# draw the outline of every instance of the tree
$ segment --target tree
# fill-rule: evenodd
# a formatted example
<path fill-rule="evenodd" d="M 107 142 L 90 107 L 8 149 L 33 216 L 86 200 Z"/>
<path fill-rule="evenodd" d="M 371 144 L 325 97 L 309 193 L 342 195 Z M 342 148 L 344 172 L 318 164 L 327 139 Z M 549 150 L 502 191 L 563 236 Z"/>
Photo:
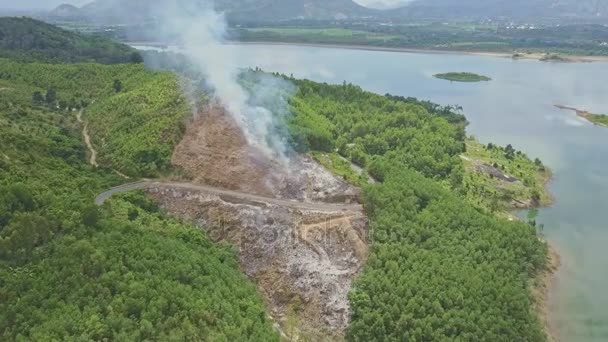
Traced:
<path fill-rule="evenodd" d="M 130 59 L 131 63 L 136 64 L 140 64 L 144 62 L 143 58 L 139 52 L 133 52 L 130 57 Z"/>
<path fill-rule="evenodd" d="M 32 103 L 35 105 L 41 105 L 45 102 L 45 98 L 44 97 L 40 91 L 37 91 L 33 93 L 32 98 Z"/>
<path fill-rule="evenodd" d="M 506 146 L 505 151 L 505 157 L 510 160 L 514 159 L 515 153 L 516 152 L 512 145 L 510 144 Z"/>
<path fill-rule="evenodd" d="M 122 91 L 123 87 L 121 80 L 115 79 L 113 83 L 113 88 L 116 93 L 118 93 Z"/>
<path fill-rule="evenodd" d="M 83 211 L 82 216 L 83 223 L 88 227 L 92 227 L 96 226 L 100 218 L 100 213 L 99 209 L 95 206 L 90 206 Z"/>
<path fill-rule="evenodd" d="M 56 90 L 52 87 L 48 89 L 46 93 L 45 100 L 47 104 L 52 106 L 55 105 L 55 104 L 57 100 L 57 95 Z"/>

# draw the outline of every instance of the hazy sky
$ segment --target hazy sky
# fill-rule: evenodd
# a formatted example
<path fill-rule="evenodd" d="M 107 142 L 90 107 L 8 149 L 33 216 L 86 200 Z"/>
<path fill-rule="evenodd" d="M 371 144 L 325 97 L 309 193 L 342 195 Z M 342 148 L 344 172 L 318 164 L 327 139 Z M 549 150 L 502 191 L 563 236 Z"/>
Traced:
<path fill-rule="evenodd" d="M 93 0 L 0 0 L 0 8 L 3 9 L 50 9 L 64 3 L 67 3 L 79 6 L 92 1 Z M 365 6 L 380 7 L 396 7 L 406 3 L 410 0 L 355 0 L 353 1 Z"/>
<path fill-rule="evenodd" d="M 356 2 L 364 6 L 382 8 L 392 8 L 402 6 L 411 1 L 412 0 L 353 0 Z"/>
<path fill-rule="evenodd" d="M 51 9 L 61 4 L 66 3 L 77 5 L 79 6 L 87 3 L 93 0 L 0 0 L 0 8 L 5 9 L 17 9 L 21 10 L 26 9 Z"/>

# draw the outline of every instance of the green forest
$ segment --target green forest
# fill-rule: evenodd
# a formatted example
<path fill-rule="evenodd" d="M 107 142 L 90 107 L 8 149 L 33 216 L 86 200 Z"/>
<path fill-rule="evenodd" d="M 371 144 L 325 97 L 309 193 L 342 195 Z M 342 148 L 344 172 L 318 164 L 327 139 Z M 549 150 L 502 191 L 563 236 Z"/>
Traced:
<path fill-rule="evenodd" d="M 89 58 L 85 49 L 82 54 L 62 61 L 52 59 L 29 63 L 0 58 L 0 290 L 0 340 L 149 340 L 270 341 L 279 340 L 255 287 L 239 269 L 232 247 L 210 242 L 203 231 L 166 215 L 141 192 L 115 197 L 100 208 L 93 205 L 95 195 L 109 187 L 125 182 L 112 168 L 134 177 L 170 175 L 170 153 L 181 137 L 190 107 L 179 91 L 178 75 L 163 71 L 150 71 L 140 64 L 68 63 Z M 287 124 L 291 143 L 296 151 L 311 152 L 364 188 L 364 205 L 370 219 L 370 257 L 349 296 L 353 316 L 345 338 L 351 341 L 425 341 L 448 340 L 477 341 L 543 341 L 547 339 L 532 306 L 531 279 L 546 266 L 547 248 L 531 225 L 499 219 L 488 207 L 474 204 L 467 186 L 467 167 L 460 156 L 467 153 L 466 118 L 455 108 L 398 96 L 373 94 L 351 84 L 330 85 L 288 78 L 298 88 L 290 103 L 292 114 Z M 76 114 L 82 110 L 100 157 L 100 168 L 90 167 Z M 342 157 L 364 168 L 362 176 L 351 173 Z M 365 184 L 368 173 L 379 183 Z"/>
<path fill-rule="evenodd" d="M 171 102 L 162 106 L 174 115 L 181 113 L 181 98 L 175 97 L 177 86 L 173 74 L 148 72 L 142 65 L 60 64 L 24 63 L 0 58 L 0 341 L 48 340 L 100 340 L 123 341 L 146 340 L 180 341 L 189 340 L 234 341 L 271 341 L 279 339 L 267 316 L 265 307 L 254 286 L 240 271 L 232 247 L 211 243 L 200 229 L 165 216 L 144 194 L 135 193 L 115 198 L 102 207 L 94 207 L 93 200 L 97 193 L 125 181 L 106 168 L 95 169 L 86 162 L 86 152 L 76 114 L 81 109 L 109 106 L 121 94 L 136 97 L 128 111 L 152 114 L 166 90 Z M 133 173 L 146 173 L 151 162 L 142 159 Z M 155 100 L 147 104 L 141 92 Z M 151 142 L 141 141 L 143 150 Z"/>
<path fill-rule="evenodd" d="M 346 339 L 353 341 L 378 341 L 401 340 L 424 341 L 452 340 L 475 341 L 544 341 L 546 337 L 532 307 L 533 299 L 529 291 L 530 282 L 536 273 L 545 267 L 547 248 L 537 237 L 535 229 L 526 223 L 504 221 L 480 206 L 475 206 L 466 201 L 465 171 L 460 155 L 466 152 L 465 119 L 451 110 L 406 98 L 376 95 L 349 84 L 335 86 L 305 81 L 292 80 L 299 88 L 292 102 L 294 115 L 291 125 L 296 141 L 303 141 L 314 149 L 325 151 L 338 149 L 340 154 L 366 169 L 380 183 L 364 186 L 364 204 L 371 221 L 371 255 L 350 296 L 353 313 Z"/>

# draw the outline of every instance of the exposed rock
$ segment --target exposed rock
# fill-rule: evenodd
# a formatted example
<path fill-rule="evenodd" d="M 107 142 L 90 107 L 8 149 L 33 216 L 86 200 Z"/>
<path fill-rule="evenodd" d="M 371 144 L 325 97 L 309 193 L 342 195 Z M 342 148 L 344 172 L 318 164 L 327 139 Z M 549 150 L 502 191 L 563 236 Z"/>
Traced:
<path fill-rule="evenodd" d="M 518 178 L 515 177 L 504 173 L 499 169 L 491 165 L 485 163 L 477 162 L 475 164 L 475 168 L 478 172 L 485 173 L 495 178 L 511 183 L 518 181 Z"/>

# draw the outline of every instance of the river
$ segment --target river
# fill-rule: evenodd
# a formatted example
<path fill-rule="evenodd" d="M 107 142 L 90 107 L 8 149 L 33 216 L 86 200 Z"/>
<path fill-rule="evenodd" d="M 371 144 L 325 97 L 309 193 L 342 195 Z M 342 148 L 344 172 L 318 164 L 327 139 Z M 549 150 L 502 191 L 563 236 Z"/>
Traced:
<path fill-rule="evenodd" d="M 530 60 L 514 60 L 507 58 L 452 54 L 406 53 L 297 46 L 267 45 L 234 45 L 236 63 L 243 66 L 260 67 L 267 71 L 275 71 L 321 82 L 336 83 L 349 82 L 374 92 L 416 97 L 447 105 L 461 105 L 470 123 L 467 131 L 485 143 L 511 144 L 534 158 L 538 157 L 554 170 L 554 178 L 549 187 L 556 200 L 552 208 L 542 209 L 537 220 L 545 225 L 544 234 L 557 249 L 562 258 L 562 266 L 558 272 L 549 300 L 549 319 L 560 340 L 583 342 L 608 341 L 608 129 L 594 126 L 572 112 L 556 109 L 553 104 L 564 104 L 598 113 L 608 113 L 608 63 L 549 63 Z M 478 83 L 454 83 L 433 78 L 433 74 L 452 71 L 468 71 L 489 76 L 493 81 Z"/>

